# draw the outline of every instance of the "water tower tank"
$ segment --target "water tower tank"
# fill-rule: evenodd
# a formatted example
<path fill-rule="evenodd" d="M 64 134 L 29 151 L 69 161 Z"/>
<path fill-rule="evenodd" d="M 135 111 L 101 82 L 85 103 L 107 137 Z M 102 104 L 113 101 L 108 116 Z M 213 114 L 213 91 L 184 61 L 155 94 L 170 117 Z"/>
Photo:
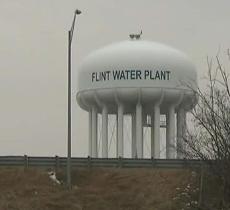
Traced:
<path fill-rule="evenodd" d="M 182 148 L 182 139 L 185 131 L 186 113 L 189 110 L 195 105 L 196 99 L 194 92 L 197 86 L 197 76 L 195 67 L 188 57 L 183 53 L 168 46 L 158 43 L 148 41 L 136 40 L 130 40 L 112 44 L 92 52 L 82 63 L 78 77 L 78 84 L 77 101 L 81 108 L 89 112 L 89 155 L 93 157 L 97 157 L 97 118 L 98 114 L 102 114 L 102 157 L 108 157 L 108 114 L 116 114 L 117 118 L 117 157 L 123 157 L 123 147 L 124 143 L 123 128 L 123 119 L 126 114 L 132 116 L 132 157 L 143 158 L 143 128 L 147 123 L 147 115 L 151 120 L 151 156 L 157 158 L 160 156 L 160 115 L 166 115 L 166 158 L 181 158 L 180 152 L 176 148 Z"/>

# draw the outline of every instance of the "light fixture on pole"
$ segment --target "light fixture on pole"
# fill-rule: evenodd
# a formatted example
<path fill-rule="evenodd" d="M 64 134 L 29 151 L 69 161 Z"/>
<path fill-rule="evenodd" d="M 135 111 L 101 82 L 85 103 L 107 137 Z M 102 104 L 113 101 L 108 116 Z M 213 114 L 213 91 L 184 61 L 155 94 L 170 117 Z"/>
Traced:
<path fill-rule="evenodd" d="M 75 24 L 76 16 L 81 14 L 81 11 L 77 9 L 78 10 L 75 10 L 74 16 L 71 28 L 68 32 L 68 135 L 67 133 L 68 137 L 67 156 L 67 185 L 70 190 L 71 188 L 71 124 L 72 126 L 71 119 L 71 105 L 72 99 L 71 94 L 71 48 L 74 29 Z"/>

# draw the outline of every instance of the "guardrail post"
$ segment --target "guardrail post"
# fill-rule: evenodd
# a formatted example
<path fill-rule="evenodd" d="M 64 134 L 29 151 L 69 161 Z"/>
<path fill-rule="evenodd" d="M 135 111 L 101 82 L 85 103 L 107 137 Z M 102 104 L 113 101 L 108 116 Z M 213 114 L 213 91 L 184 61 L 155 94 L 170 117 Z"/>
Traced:
<path fill-rule="evenodd" d="M 91 166 L 91 157 L 89 155 L 87 161 L 88 168 L 92 167 Z"/>
<path fill-rule="evenodd" d="M 58 157 L 56 154 L 55 159 L 55 171 L 57 172 L 60 167 L 59 155 Z"/>
<path fill-rule="evenodd" d="M 123 167 L 123 159 L 120 155 L 118 161 L 118 167 L 121 168 Z"/>
<path fill-rule="evenodd" d="M 189 163 L 186 158 L 183 158 L 183 162 L 182 166 L 183 168 L 187 168 L 189 166 L 190 167 Z"/>
<path fill-rule="evenodd" d="M 26 155 L 24 155 L 24 169 L 27 169 L 29 165 L 29 163 L 28 156 Z"/>
<path fill-rule="evenodd" d="M 152 165 L 153 169 L 155 166 L 155 161 L 154 157 L 151 157 Z"/>

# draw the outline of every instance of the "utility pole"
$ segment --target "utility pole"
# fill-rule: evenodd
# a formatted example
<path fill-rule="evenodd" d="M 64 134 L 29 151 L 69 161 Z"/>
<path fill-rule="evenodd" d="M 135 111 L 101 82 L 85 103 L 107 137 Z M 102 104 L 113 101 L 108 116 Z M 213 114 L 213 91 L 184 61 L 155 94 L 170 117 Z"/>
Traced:
<path fill-rule="evenodd" d="M 74 16 L 71 28 L 68 32 L 68 132 L 67 137 L 68 141 L 67 152 L 67 186 L 69 190 L 70 190 L 72 186 L 71 179 L 71 138 L 72 134 L 71 129 L 72 125 L 71 118 L 71 106 L 72 100 L 71 93 L 72 95 L 71 80 L 71 58 L 71 51 L 72 41 L 74 30 L 76 16 L 81 14 L 81 11 L 77 9 L 78 10 L 75 10 Z"/>

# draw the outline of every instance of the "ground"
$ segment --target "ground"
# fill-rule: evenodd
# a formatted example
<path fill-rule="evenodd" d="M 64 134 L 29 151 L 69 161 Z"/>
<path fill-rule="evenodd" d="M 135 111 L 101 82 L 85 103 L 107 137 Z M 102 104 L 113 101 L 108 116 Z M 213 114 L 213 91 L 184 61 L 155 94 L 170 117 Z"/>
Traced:
<path fill-rule="evenodd" d="M 60 185 L 51 180 L 48 175 L 47 169 L 31 168 L 26 169 L 22 168 L 15 168 L 0 168 L 0 210 L 79 210 L 168 210 L 197 209 L 197 205 L 199 190 L 197 187 L 199 177 L 196 172 L 188 169 L 130 169 L 108 168 L 97 168 L 77 169 L 73 170 L 72 178 L 73 186 L 71 191 L 68 191 L 64 183 Z M 57 176 L 62 183 L 65 179 L 65 170 L 58 169 Z"/>

